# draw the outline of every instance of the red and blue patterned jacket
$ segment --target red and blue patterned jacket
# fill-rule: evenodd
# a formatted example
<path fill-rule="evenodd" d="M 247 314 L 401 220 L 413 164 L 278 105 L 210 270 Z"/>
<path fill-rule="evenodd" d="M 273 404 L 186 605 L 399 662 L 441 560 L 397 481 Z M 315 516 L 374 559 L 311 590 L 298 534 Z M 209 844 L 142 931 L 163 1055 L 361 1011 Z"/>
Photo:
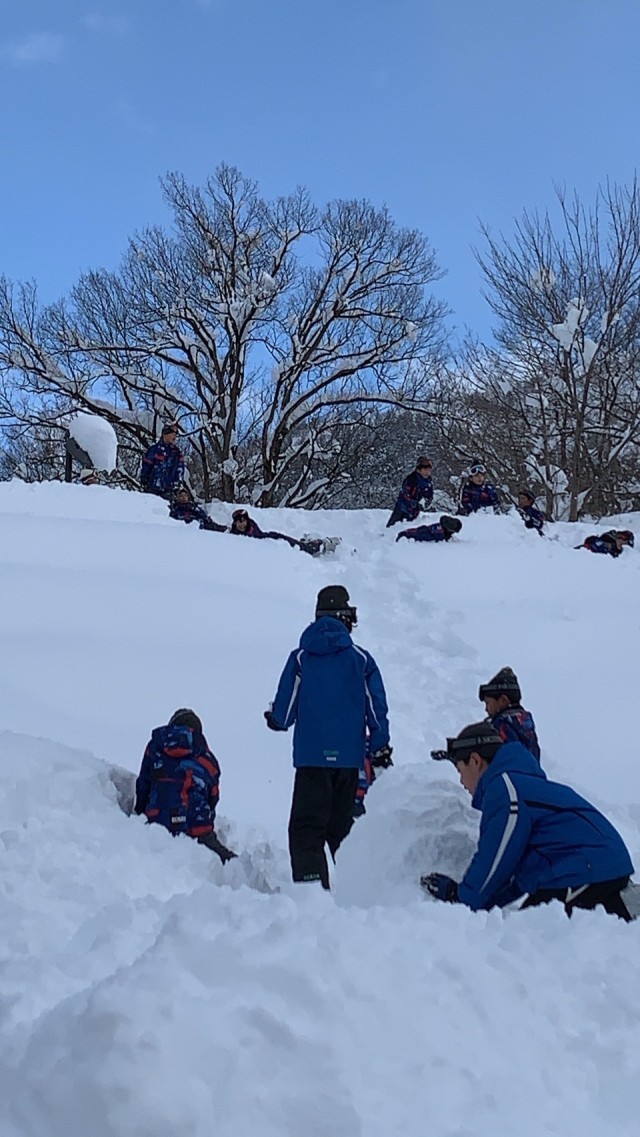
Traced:
<path fill-rule="evenodd" d="M 514 704 L 489 719 L 504 743 L 511 742 L 519 742 L 540 762 L 541 753 L 534 722 L 532 715 L 519 704 Z"/>
<path fill-rule="evenodd" d="M 401 521 L 412 521 L 417 518 L 422 507 L 426 509 L 433 499 L 433 485 L 431 477 L 425 478 L 415 469 L 403 481 L 401 490 L 391 515 L 387 523 L 388 528 Z"/>
<path fill-rule="evenodd" d="M 172 443 L 165 443 L 161 441 L 151 446 L 146 453 L 142 461 L 140 480 L 145 491 L 160 494 L 167 493 L 184 480 L 184 459 L 180 448 Z"/>
<path fill-rule="evenodd" d="M 207 744 L 203 734 L 181 725 L 167 725 L 154 730 L 145 751 L 136 785 L 135 813 L 146 815 L 148 822 L 161 824 L 173 834 L 184 833 L 193 837 L 203 836 L 214 831 L 215 812 L 219 798 L 220 765 Z"/>

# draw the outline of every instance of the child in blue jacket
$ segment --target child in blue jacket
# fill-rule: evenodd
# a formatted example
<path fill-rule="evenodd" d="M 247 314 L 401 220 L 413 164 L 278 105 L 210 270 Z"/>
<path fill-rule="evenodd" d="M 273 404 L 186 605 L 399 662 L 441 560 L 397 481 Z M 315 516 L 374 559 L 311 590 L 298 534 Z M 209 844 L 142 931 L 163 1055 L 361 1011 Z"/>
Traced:
<path fill-rule="evenodd" d="M 435 899 L 463 903 L 473 910 L 485 910 L 519 901 L 519 908 L 533 907 L 558 899 L 570 916 L 575 908 L 593 909 L 598 906 L 628 922 L 632 917 L 625 903 L 624 891 L 634 870 L 627 848 L 613 825 L 589 802 L 567 786 L 549 781 L 536 759 L 519 743 L 504 743 L 490 724 L 484 721 L 464 728 L 456 738 L 447 739 L 447 751 L 432 751 L 432 757 L 449 758 L 456 767 L 463 787 L 472 795 L 472 807 L 482 813 L 477 850 L 461 882 L 435 871 L 421 878 L 421 884 Z"/>
<path fill-rule="evenodd" d="M 438 523 L 425 525 L 401 531 L 396 538 L 396 542 L 402 538 L 406 538 L 420 542 L 435 542 L 448 541 L 462 529 L 462 522 L 459 518 L 442 515 Z"/>
<path fill-rule="evenodd" d="M 214 828 L 216 808 L 219 800 L 220 765 L 206 743 L 200 718 L 191 709 L 183 708 L 175 712 L 167 725 L 154 729 L 145 751 L 136 784 L 135 813 L 146 815 L 148 822 L 163 825 L 172 835 L 185 834 L 205 845 L 218 855 L 223 863 L 236 856 L 219 841 Z"/>
<path fill-rule="evenodd" d="M 315 621 L 304 630 L 298 647 L 290 654 L 279 681 L 276 696 L 264 717 L 270 730 L 285 731 L 294 725 L 293 756 L 295 775 L 289 826 L 289 847 L 293 881 L 320 882 L 326 890 L 330 886 L 325 852 L 326 844 L 333 858 L 351 828 L 358 795 L 360 770 L 364 770 L 367 755 L 374 767 L 391 765 L 386 697 L 382 677 L 372 656 L 352 641 L 350 632 L 357 622 L 357 614 L 343 585 L 325 586 L 318 595 Z"/>
<path fill-rule="evenodd" d="M 594 553 L 609 555 L 615 558 L 621 555 L 625 547 L 634 547 L 634 535 L 632 531 L 626 530 L 611 530 L 599 535 L 588 536 L 579 548 L 584 548 Z"/>
<path fill-rule="evenodd" d="M 317 555 L 323 551 L 324 542 L 320 539 L 307 538 L 303 539 L 297 539 L 276 531 L 263 531 L 245 509 L 235 509 L 232 515 L 231 533 L 257 539 L 265 539 L 282 540 L 286 542 L 292 547 L 297 548 L 313 556 Z"/>
<path fill-rule="evenodd" d="M 141 466 L 140 479 L 144 492 L 156 494 L 168 500 L 178 484 L 184 481 L 185 472 L 184 457 L 175 441 L 180 430 L 176 422 L 164 424 L 160 441 L 150 446 L 143 458 Z"/>
<path fill-rule="evenodd" d="M 504 667 L 488 682 L 479 686 L 479 698 L 485 705 L 489 721 L 500 736 L 503 742 L 518 742 L 525 746 L 539 763 L 541 754 L 533 718 L 530 712 L 524 709 L 521 704 L 521 691 L 516 675 L 510 667 Z"/>
<path fill-rule="evenodd" d="M 185 486 L 181 486 L 174 492 L 170 506 L 170 518 L 188 523 L 197 522 L 200 529 L 218 532 L 227 532 L 227 527 L 214 521 L 203 507 L 196 503 L 190 490 Z"/>
<path fill-rule="evenodd" d="M 483 508 L 490 507 L 496 512 L 500 513 L 500 499 L 497 488 L 486 481 L 486 468 L 482 462 L 476 462 L 470 468 L 467 480 L 462 489 L 458 513 L 467 516 Z"/>
<path fill-rule="evenodd" d="M 546 514 L 542 511 L 535 507 L 535 497 L 528 489 L 521 489 L 518 495 L 518 511 L 523 519 L 526 528 L 535 530 L 542 536 L 544 523 L 549 520 Z"/>
<path fill-rule="evenodd" d="M 388 528 L 399 522 L 413 521 L 418 517 L 421 509 L 427 509 L 433 498 L 432 465 L 431 460 L 425 456 L 420 456 L 417 461 L 415 469 L 404 479 L 401 490 L 391 515 L 387 523 Z"/>

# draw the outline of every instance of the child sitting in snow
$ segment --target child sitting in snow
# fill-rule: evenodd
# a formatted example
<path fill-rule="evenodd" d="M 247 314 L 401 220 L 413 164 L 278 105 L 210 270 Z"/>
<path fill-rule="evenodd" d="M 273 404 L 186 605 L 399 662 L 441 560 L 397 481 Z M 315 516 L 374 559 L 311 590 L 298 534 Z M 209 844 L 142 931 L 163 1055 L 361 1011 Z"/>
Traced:
<path fill-rule="evenodd" d="M 504 667 L 487 683 L 479 686 L 479 699 L 485 704 L 488 720 L 497 732 L 503 742 L 518 742 L 525 746 L 536 759 L 540 762 L 540 748 L 532 715 L 521 706 L 521 691 L 516 675 L 510 667 Z"/>
<path fill-rule="evenodd" d="M 543 529 L 544 523 L 549 520 L 546 514 L 542 511 L 535 507 L 535 498 L 531 491 L 524 489 L 520 489 L 518 496 L 518 511 L 522 517 L 526 528 L 531 529 L 535 529 L 541 536 Z"/>

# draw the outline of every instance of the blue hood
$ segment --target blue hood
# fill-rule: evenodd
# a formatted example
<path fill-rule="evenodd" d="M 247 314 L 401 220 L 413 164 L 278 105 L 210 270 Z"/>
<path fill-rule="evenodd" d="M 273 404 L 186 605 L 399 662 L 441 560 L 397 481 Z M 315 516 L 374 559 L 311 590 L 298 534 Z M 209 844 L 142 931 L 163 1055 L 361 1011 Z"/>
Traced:
<path fill-rule="evenodd" d="M 472 807 L 481 810 L 484 797 L 491 783 L 505 773 L 515 773 L 535 777 L 546 782 L 547 777 L 539 763 L 527 748 L 520 743 L 510 742 L 500 747 L 491 763 L 479 782 L 472 800 Z"/>
<path fill-rule="evenodd" d="M 346 627 L 340 620 L 333 617 L 322 616 L 309 625 L 302 634 L 300 641 L 300 647 L 311 654 L 316 655 L 329 655 L 342 651 L 352 646 L 352 639 Z"/>

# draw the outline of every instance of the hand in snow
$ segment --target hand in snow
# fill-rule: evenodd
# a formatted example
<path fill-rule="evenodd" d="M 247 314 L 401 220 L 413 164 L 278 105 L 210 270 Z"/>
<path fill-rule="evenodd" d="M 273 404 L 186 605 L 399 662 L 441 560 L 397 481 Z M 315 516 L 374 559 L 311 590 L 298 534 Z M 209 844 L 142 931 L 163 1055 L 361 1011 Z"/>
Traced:
<path fill-rule="evenodd" d="M 452 903 L 458 903 L 458 884 L 452 878 L 440 873 L 432 873 L 421 877 L 420 884 L 432 896 L 436 899 Z"/>

